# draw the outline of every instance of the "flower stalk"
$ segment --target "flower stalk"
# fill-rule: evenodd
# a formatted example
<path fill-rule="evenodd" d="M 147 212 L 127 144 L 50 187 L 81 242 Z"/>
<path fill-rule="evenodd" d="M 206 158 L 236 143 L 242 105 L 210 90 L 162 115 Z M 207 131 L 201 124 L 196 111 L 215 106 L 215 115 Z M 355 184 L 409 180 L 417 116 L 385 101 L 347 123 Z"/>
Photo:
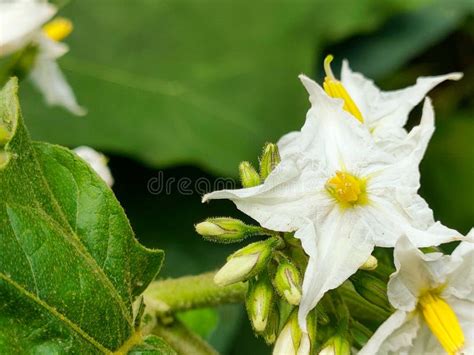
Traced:
<path fill-rule="evenodd" d="M 210 272 L 201 275 L 180 277 L 176 279 L 159 280 L 151 283 L 144 293 L 144 301 L 148 310 L 150 310 L 158 316 L 163 316 L 175 313 L 181 311 L 204 307 L 210 307 L 225 304 L 243 303 L 247 290 L 247 284 L 240 282 L 225 287 L 219 286 L 214 282 L 215 272 Z"/>

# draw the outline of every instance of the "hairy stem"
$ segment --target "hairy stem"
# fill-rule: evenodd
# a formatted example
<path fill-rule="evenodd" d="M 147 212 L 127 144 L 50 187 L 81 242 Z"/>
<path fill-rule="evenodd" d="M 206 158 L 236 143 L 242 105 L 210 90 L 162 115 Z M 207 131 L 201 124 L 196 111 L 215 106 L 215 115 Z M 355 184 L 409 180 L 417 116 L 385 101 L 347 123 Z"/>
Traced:
<path fill-rule="evenodd" d="M 153 329 L 152 333 L 162 338 L 180 355 L 186 355 L 190 354 L 197 355 L 218 355 L 217 351 L 215 350 L 201 338 L 190 330 L 176 319 L 171 325 L 164 325 L 160 323 Z"/>
<path fill-rule="evenodd" d="M 246 283 L 238 283 L 223 287 L 216 285 L 213 280 L 215 272 L 210 272 L 204 274 L 193 276 L 187 276 L 175 279 L 161 280 L 152 282 L 144 292 L 144 300 L 148 309 L 152 309 L 158 315 L 162 314 L 164 315 L 196 308 L 217 306 L 218 305 L 236 303 L 243 303 L 247 287 Z"/>

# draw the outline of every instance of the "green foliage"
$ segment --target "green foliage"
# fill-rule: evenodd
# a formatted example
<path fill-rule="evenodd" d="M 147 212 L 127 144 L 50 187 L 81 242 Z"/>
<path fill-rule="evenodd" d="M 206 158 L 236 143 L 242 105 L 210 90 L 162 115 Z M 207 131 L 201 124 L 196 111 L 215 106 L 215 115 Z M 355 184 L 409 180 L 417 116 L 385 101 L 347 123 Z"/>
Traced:
<path fill-rule="evenodd" d="M 17 96 L 17 82 L 12 78 L 0 93 L 0 123 L 6 127 L 10 135 L 2 150 L 5 158 L 0 169 L 0 242 L 2 249 L 0 256 L 0 353 L 104 353 L 118 349 L 135 334 L 132 303 L 159 271 L 163 257 L 163 251 L 146 249 L 136 241 L 125 214 L 109 188 L 83 161 L 65 148 L 31 141 L 22 120 Z"/>
<path fill-rule="evenodd" d="M 132 1 L 127 0 L 107 1 L 83 0 L 72 2 L 64 8 L 62 15 L 72 18 L 76 28 L 70 39 L 71 52 L 60 62 L 81 103 L 90 110 L 85 119 L 70 118 L 62 109 L 47 109 L 36 91 L 25 92 L 26 108 L 34 138 L 72 146 L 83 144 L 141 159 L 150 165 L 161 166 L 185 162 L 199 165 L 219 173 L 234 176 L 236 164 L 257 154 L 265 141 L 276 141 L 282 134 L 300 127 L 305 115 L 306 97 L 296 75 L 302 72 L 312 75 L 315 62 L 322 54 L 323 46 L 354 34 L 371 31 L 392 15 L 432 2 L 428 0 L 295 1 L 281 0 L 270 3 L 266 1 Z"/>
<path fill-rule="evenodd" d="M 143 343 L 135 346 L 129 351 L 128 355 L 177 355 L 176 351 L 169 346 L 164 340 L 154 335 L 149 335 L 143 339 Z"/>

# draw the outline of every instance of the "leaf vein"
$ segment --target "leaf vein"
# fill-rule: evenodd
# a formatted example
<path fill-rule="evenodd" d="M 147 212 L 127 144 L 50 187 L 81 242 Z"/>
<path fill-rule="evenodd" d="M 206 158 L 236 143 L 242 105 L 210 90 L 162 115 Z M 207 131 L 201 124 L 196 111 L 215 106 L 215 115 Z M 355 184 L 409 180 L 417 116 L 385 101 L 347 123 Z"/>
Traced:
<path fill-rule="evenodd" d="M 50 306 L 45 302 L 27 290 L 22 286 L 10 278 L 6 275 L 0 271 L 0 278 L 15 288 L 24 296 L 37 304 L 45 309 L 68 327 L 87 341 L 92 345 L 103 353 L 107 354 L 111 354 L 113 352 L 111 350 L 106 348 L 90 335 L 63 314 L 59 312 L 54 308 Z"/>

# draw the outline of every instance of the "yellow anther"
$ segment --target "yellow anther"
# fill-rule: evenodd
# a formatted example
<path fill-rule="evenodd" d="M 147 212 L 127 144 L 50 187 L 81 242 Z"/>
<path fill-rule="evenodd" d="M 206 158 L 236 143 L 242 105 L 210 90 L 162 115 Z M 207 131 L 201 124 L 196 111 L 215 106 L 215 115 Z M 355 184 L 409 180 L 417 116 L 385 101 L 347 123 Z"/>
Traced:
<path fill-rule="evenodd" d="M 346 172 L 337 171 L 335 176 L 334 176 L 327 181 L 326 186 L 327 191 L 339 202 L 340 202 L 342 207 L 349 207 L 358 204 L 364 204 L 367 202 L 366 189 L 366 182 L 364 179 L 360 179 Z"/>
<path fill-rule="evenodd" d="M 362 123 L 364 122 L 362 115 L 358 108 L 344 87 L 340 81 L 336 79 L 331 69 L 330 65 L 333 59 L 333 55 L 328 55 L 324 61 L 324 67 L 326 75 L 323 85 L 324 89 L 328 95 L 334 98 L 340 98 L 344 100 L 344 104 L 343 108 L 354 116 L 358 120 Z"/>
<path fill-rule="evenodd" d="M 436 337 L 442 346 L 450 355 L 455 354 L 460 351 L 464 344 L 464 335 L 456 315 L 447 302 L 434 292 L 428 292 L 419 298 L 419 307 L 428 326 L 432 332 Z"/>
<path fill-rule="evenodd" d="M 43 26 L 43 31 L 46 36 L 55 41 L 60 41 L 67 37 L 71 33 L 73 29 L 73 23 L 68 19 L 59 17 L 49 22 Z"/>

